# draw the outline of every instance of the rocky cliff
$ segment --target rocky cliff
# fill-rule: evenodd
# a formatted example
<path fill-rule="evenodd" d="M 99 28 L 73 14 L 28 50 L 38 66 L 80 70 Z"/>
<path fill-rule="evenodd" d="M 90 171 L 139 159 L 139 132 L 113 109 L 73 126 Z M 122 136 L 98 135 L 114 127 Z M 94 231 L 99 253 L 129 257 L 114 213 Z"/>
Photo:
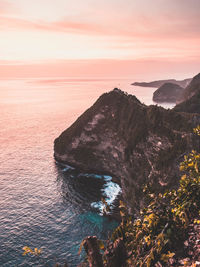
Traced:
<path fill-rule="evenodd" d="M 176 84 L 170 83 L 166 83 L 159 87 L 153 94 L 153 101 L 159 103 L 165 102 L 176 103 L 176 101 L 180 98 L 182 93 L 183 93 L 184 88 Z"/>
<path fill-rule="evenodd" d="M 145 183 L 151 183 L 156 190 L 161 190 L 167 187 L 175 187 L 180 176 L 179 169 L 179 162 L 182 161 L 183 155 L 198 146 L 195 138 L 192 134 L 192 128 L 196 126 L 200 122 L 200 118 L 198 115 L 194 118 L 192 114 L 180 114 L 174 111 L 155 106 L 147 106 L 143 104 L 134 96 L 128 95 L 117 89 L 104 94 L 97 100 L 95 104 L 80 116 L 73 125 L 66 130 L 55 140 L 54 147 L 54 155 L 56 160 L 64 162 L 76 167 L 86 172 L 97 172 L 111 174 L 116 181 L 121 184 L 122 188 L 123 196 L 131 211 L 138 211 L 139 207 L 143 204 L 142 189 Z"/>

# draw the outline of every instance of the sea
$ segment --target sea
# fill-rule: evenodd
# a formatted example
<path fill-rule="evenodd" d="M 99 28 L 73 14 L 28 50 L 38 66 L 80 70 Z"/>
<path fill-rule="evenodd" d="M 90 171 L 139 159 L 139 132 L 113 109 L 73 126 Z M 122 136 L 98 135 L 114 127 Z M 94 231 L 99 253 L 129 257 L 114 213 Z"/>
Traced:
<path fill-rule="evenodd" d="M 78 253 L 81 241 L 88 235 L 96 235 L 99 239 L 106 240 L 107 237 L 119 223 L 113 219 L 102 216 L 103 206 L 101 202 L 102 196 L 112 206 L 115 199 L 122 189 L 112 181 L 112 177 L 104 175 L 81 173 L 69 166 L 59 165 L 53 158 L 53 147 L 54 139 L 60 135 L 62 131 L 69 127 L 77 118 L 97 100 L 100 95 L 111 90 L 116 87 L 136 96 L 142 102 L 148 105 L 153 104 L 152 96 L 156 88 L 146 88 L 131 86 L 134 79 L 72 78 L 37 78 L 0 80 L 0 267 L 6 267 L 21 266 L 25 267 L 32 266 L 53 266 L 57 263 L 63 264 L 67 262 L 70 267 L 75 267 L 86 258 L 84 252 Z M 33 249 L 43 249 L 41 255 L 23 254 L 25 245 Z M 172 108 L 173 104 L 165 103 L 163 107 Z"/>

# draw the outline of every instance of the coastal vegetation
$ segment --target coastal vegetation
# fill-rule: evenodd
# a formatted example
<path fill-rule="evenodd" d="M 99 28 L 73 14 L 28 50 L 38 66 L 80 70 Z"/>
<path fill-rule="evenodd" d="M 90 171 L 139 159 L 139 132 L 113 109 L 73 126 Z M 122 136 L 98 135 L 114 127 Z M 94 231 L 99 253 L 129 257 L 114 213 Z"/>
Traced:
<path fill-rule="evenodd" d="M 100 248 L 104 250 L 102 257 L 102 262 L 101 264 L 99 258 L 100 252 L 98 255 L 98 260 L 91 258 L 96 256 L 98 252 L 94 251 L 90 253 L 94 246 L 89 252 L 87 243 L 88 239 L 84 239 L 83 243 L 89 256 L 89 262 L 90 266 L 133 266 L 137 267 L 148 266 L 146 267 L 155 266 L 159 267 L 164 266 L 197 266 L 195 262 L 197 261 L 199 256 L 195 254 L 196 247 L 191 247 L 190 240 L 191 230 L 194 239 L 198 237 L 197 227 L 200 223 L 200 154 L 193 150 L 189 155 L 184 157 L 184 161 L 180 165 L 180 169 L 183 174 L 179 181 L 179 185 L 177 189 L 168 190 L 163 193 L 154 192 L 147 184 L 144 188 L 146 206 L 140 210 L 140 215 L 136 218 L 129 215 L 126 207 L 121 200 L 119 208 L 120 208 L 121 222 L 119 226 L 115 229 L 107 242 L 107 246 L 102 246 L 102 242 L 100 242 Z M 200 126 L 194 129 L 195 134 L 200 135 Z M 124 249 L 119 250 L 119 245 Z"/>

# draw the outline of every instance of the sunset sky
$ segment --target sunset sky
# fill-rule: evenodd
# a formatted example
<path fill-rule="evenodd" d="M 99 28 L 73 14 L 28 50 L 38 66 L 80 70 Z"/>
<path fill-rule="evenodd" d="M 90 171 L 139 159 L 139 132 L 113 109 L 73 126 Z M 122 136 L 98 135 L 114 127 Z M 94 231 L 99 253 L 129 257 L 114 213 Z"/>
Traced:
<path fill-rule="evenodd" d="M 168 77 L 173 75 L 178 78 L 190 76 L 198 72 L 200 56 L 200 18 L 199 14 L 200 6 L 200 0 L 83 0 L 0 0 L 0 77 L 47 76 L 95 76 L 130 77 L 134 75 L 141 78 L 146 73 L 149 77 L 155 73 L 159 76 Z"/>

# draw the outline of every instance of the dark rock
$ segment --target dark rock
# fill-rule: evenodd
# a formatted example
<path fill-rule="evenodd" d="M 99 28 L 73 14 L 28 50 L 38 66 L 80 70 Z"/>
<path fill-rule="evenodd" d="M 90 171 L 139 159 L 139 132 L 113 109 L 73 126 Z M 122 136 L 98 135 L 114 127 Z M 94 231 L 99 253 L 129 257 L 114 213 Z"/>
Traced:
<path fill-rule="evenodd" d="M 194 120 L 193 114 L 180 114 L 172 110 L 165 110 L 164 108 L 156 106 L 147 106 L 143 104 L 134 96 L 126 94 L 116 89 L 108 93 L 103 94 L 94 105 L 81 115 L 74 124 L 66 130 L 55 140 L 54 147 L 54 155 L 56 160 L 64 162 L 83 170 L 82 171 L 108 174 L 112 175 L 114 180 L 121 184 L 123 196 L 131 211 L 137 212 L 143 203 L 143 195 L 142 191 L 144 184 L 150 183 L 155 190 L 161 191 L 168 187 L 175 187 L 180 179 L 179 164 L 185 154 L 196 148 L 198 144 L 196 137 L 192 134 L 192 130 L 200 121 L 200 117 L 197 113 Z"/>
<path fill-rule="evenodd" d="M 166 83 L 159 87 L 153 94 L 153 101 L 159 103 L 166 102 L 175 103 L 180 97 L 183 92 L 184 89 L 178 85 L 176 84 L 170 83 Z"/>
<path fill-rule="evenodd" d="M 122 238 L 117 239 L 114 243 L 112 242 L 108 242 L 106 250 L 105 250 L 103 256 L 100 252 L 99 240 L 98 240 L 96 236 L 89 236 L 83 240 L 83 244 L 85 251 L 87 255 L 88 262 L 90 267 L 121 267 L 126 266 L 127 255 L 126 248 L 124 242 Z M 104 263 L 103 265 L 103 260 L 102 255 L 106 261 L 105 265 Z M 81 266 L 83 265 L 78 265 Z"/>
<path fill-rule="evenodd" d="M 100 253 L 100 251 L 97 238 L 96 236 L 89 236 L 83 241 L 84 243 L 84 248 L 87 254 L 88 261 L 89 265 L 89 267 L 104 267 L 103 263 L 102 256 Z"/>
<path fill-rule="evenodd" d="M 117 239 L 114 243 L 110 243 L 107 248 L 104 254 L 104 256 L 106 259 L 106 263 L 105 267 L 121 267 L 126 266 L 127 254 L 125 245 L 123 239 L 119 238 L 121 239 Z"/>
<path fill-rule="evenodd" d="M 184 242 L 184 246 L 186 250 L 187 258 L 181 259 L 178 262 L 184 264 L 184 262 L 187 262 L 187 265 L 185 264 L 187 266 L 198 266 L 199 263 L 200 265 L 199 259 L 200 261 L 200 247 L 198 244 L 198 243 L 200 236 L 200 225 L 198 224 L 193 223 L 189 225 L 188 224 L 187 230 L 186 228 L 187 232 L 188 239 Z M 192 222 L 199 221 L 199 218 L 194 219 L 193 217 Z"/>
<path fill-rule="evenodd" d="M 161 80 L 149 82 L 136 82 L 132 83 L 132 85 L 144 87 L 156 87 L 156 88 L 160 87 L 166 83 L 171 83 L 176 84 L 184 88 L 189 84 L 192 79 L 188 78 L 189 79 L 179 80 L 171 79 L 165 80 Z"/>

